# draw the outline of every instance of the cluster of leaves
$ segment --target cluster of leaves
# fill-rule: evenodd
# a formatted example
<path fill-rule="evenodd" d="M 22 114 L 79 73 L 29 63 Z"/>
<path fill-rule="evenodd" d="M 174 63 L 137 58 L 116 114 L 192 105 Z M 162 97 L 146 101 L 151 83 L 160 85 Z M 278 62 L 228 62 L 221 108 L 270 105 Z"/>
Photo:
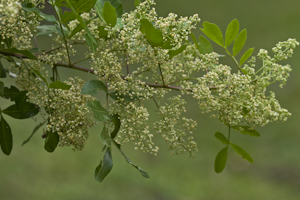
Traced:
<path fill-rule="evenodd" d="M 50 0 L 49 2 L 55 10 L 57 17 L 45 14 L 33 3 L 26 0 L 22 6 L 23 11 L 27 14 L 33 14 L 42 20 L 45 20 L 52 23 L 51 25 L 42 25 L 35 27 L 39 32 L 35 36 L 47 35 L 55 33 L 64 39 L 66 51 L 68 51 L 68 40 L 70 40 L 78 33 L 84 30 L 84 41 L 93 53 L 97 51 L 99 47 L 99 42 L 96 38 L 101 38 L 106 40 L 110 40 L 109 29 L 114 27 L 123 28 L 122 19 L 123 12 L 122 5 L 120 0 L 88 0 L 84 1 L 66 0 Z M 198 41 L 194 34 L 190 34 L 196 48 L 200 55 L 208 55 L 214 52 L 209 39 L 223 48 L 226 53 L 231 57 L 238 68 L 241 74 L 247 75 L 247 71 L 242 68 L 242 65 L 249 59 L 253 52 L 254 48 L 247 49 L 240 57 L 238 62 L 237 56 L 242 50 L 247 38 L 247 29 L 240 30 L 238 20 L 235 19 L 229 23 L 224 37 L 220 29 L 215 23 L 204 22 L 201 30 L 205 36 L 200 36 Z M 103 123 L 103 128 L 100 134 L 100 138 L 103 144 L 104 157 L 101 160 L 95 171 L 95 179 L 101 183 L 113 167 L 112 153 L 111 149 L 115 146 L 129 164 L 139 170 L 143 177 L 149 178 L 148 174 L 138 166 L 132 163 L 122 150 L 120 145 L 116 139 L 122 126 L 119 114 L 111 114 L 107 106 L 103 106 L 99 100 L 95 100 L 86 103 L 86 107 L 91 111 L 95 119 Z M 10 88 L 4 86 L 4 82 L 0 81 L 0 97 L 10 99 L 14 104 L 4 109 L 0 108 L 0 143 L 3 153 L 7 155 L 11 153 L 13 141 L 10 127 L 2 115 L 6 114 L 16 119 L 23 119 L 34 117 L 41 109 L 35 104 L 28 102 L 27 90 L 21 91 L 12 85 Z M 5 58 L 7 61 L 17 65 L 15 59 L 20 59 L 30 73 L 29 76 L 42 82 L 48 93 L 50 89 L 63 90 L 70 90 L 71 86 L 59 80 L 56 65 L 52 65 L 53 75 L 50 83 L 46 76 L 32 66 L 26 64 L 25 59 L 43 62 L 40 58 L 47 52 L 36 48 L 26 50 L 22 49 L 18 49 L 12 45 L 13 42 L 11 38 L 4 38 L 0 37 L 0 52 L 1 58 Z M 158 49 L 167 50 L 168 57 L 167 61 L 171 62 L 173 58 L 184 53 L 193 44 L 186 40 L 184 44 L 179 44 L 179 48 L 174 48 L 172 35 L 169 35 L 167 41 L 164 37 L 163 32 L 147 19 L 140 19 L 139 31 L 143 33 L 144 39 L 153 49 L 158 48 Z M 257 137 L 261 135 L 252 127 L 248 126 L 236 126 L 223 122 L 229 127 L 227 136 L 217 131 L 214 136 L 226 146 L 217 154 L 215 161 L 215 170 L 218 174 L 223 170 L 226 164 L 228 151 L 229 146 L 246 160 L 253 164 L 253 158 L 243 149 L 237 145 L 230 142 L 230 134 L 232 129 L 240 132 L 243 134 Z M 134 94 L 123 94 L 116 91 L 109 91 L 107 84 L 99 80 L 90 80 L 81 88 L 81 95 L 96 95 L 100 89 L 106 98 L 117 102 L 121 100 L 127 102 L 135 102 L 139 98 Z M 53 152 L 58 145 L 61 139 L 59 133 L 47 130 L 44 135 L 45 139 L 45 143 L 44 147 L 46 151 Z M 97 28 L 98 33 L 97 37 L 91 31 L 88 26 L 93 20 L 84 20 L 82 14 L 91 12 L 93 10 L 96 14 L 95 19 L 101 19 L 104 25 Z M 147 84 L 154 88 L 167 89 L 184 90 L 190 93 L 189 89 L 168 85 L 164 81 L 164 77 L 160 67 L 163 85 L 155 84 Z M 0 59 L 0 78 L 5 78 L 8 74 L 13 77 L 17 76 L 2 65 Z M 49 124 L 50 119 L 48 117 L 45 121 L 37 125 L 29 137 L 29 138 L 22 143 L 26 144 L 37 131 L 46 124 Z M 68 52 L 69 63 L 59 65 L 87 72 L 95 72 L 92 70 L 86 69 L 76 66 L 72 63 Z M 68 23 L 73 20 L 77 20 L 79 22 L 73 30 L 68 27 Z M 50 116 L 53 111 L 50 107 L 45 107 L 46 112 Z M 135 6 L 137 7 L 141 4 L 140 0 L 135 0 Z M 231 49 L 228 48 L 233 44 Z"/>

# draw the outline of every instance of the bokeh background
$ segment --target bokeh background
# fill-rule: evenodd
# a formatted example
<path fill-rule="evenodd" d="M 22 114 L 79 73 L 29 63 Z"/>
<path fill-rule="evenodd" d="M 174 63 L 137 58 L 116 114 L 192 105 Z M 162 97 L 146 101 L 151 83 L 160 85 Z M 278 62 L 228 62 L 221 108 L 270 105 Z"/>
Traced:
<path fill-rule="evenodd" d="M 295 50 L 294 57 L 288 60 L 293 69 L 291 76 L 285 87 L 281 90 L 277 85 L 273 85 L 271 90 L 275 91 L 282 106 L 292 112 L 292 116 L 287 122 L 270 124 L 265 127 L 256 129 L 261 133 L 261 137 L 255 138 L 235 132 L 231 135 L 233 142 L 241 146 L 251 154 L 254 160 L 254 164 L 249 164 L 231 150 L 225 170 L 220 174 L 216 174 L 213 169 L 215 156 L 223 145 L 213 137 L 216 131 L 226 132 L 226 127 L 217 120 L 202 114 L 195 101 L 191 100 L 188 106 L 188 115 L 197 120 L 198 128 L 195 135 L 199 151 L 194 159 L 187 154 L 172 156 L 166 144 L 158 138 L 157 142 L 161 148 L 157 158 L 134 150 L 130 144 L 126 145 L 124 150 L 133 162 L 137 164 L 148 172 L 151 178 L 147 179 L 143 178 L 138 171 L 126 163 L 122 156 L 114 149 L 113 151 L 114 167 L 108 177 L 101 184 L 93 180 L 94 170 L 103 156 L 101 150 L 103 146 L 99 138 L 100 126 L 94 127 L 90 134 L 90 138 L 84 150 L 80 152 L 74 152 L 69 148 L 57 148 L 54 153 L 47 153 L 43 148 L 44 142 L 41 138 L 41 129 L 27 145 L 21 146 L 22 142 L 30 135 L 36 123 L 31 120 L 15 120 L 7 116 L 5 117 L 10 124 L 14 135 L 14 147 L 10 157 L 0 153 L 0 200 L 48 200 L 52 199 L 61 200 L 102 199 L 113 200 L 117 199 L 172 200 L 246 200 L 258 199 L 271 200 L 283 199 L 296 200 L 300 199 L 300 130 L 299 125 L 300 119 L 300 48 Z M 237 17 L 241 28 L 248 28 L 248 38 L 244 50 L 251 47 L 255 47 L 255 55 L 261 47 L 270 50 L 277 42 L 292 38 L 300 39 L 300 0 L 254 0 L 250 1 L 238 0 L 157 0 L 156 10 L 160 16 L 166 16 L 170 11 L 184 16 L 198 13 L 201 19 L 200 27 L 204 20 L 218 24 L 224 33 L 229 22 Z M 134 9 L 134 0 L 122 0 L 125 12 Z M 46 48 L 50 46 L 47 37 L 42 37 L 39 41 L 40 48 Z M 1 100 L 1 109 L 10 103 Z M 224 54 L 222 50 L 214 46 L 217 53 Z M 68 70 L 61 69 L 61 73 L 70 74 Z M 224 57 L 223 62 L 230 64 L 230 60 Z M 5 79 L 6 83 L 13 81 L 13 79 Z M 198 28 L 195 33 L 198 37 L 200 33 Z M 149 104 L 149 109 L 154 105 Z"/>

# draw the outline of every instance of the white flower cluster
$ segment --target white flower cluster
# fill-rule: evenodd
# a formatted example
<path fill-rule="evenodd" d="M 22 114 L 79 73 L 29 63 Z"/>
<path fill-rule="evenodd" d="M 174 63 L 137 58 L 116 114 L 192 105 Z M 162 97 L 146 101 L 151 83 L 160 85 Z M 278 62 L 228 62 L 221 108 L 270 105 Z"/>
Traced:
<path fill-rule="evenodd" d="M 186 112 L 184 104 L 186 104 L 185 100 L 181 99 L 181 95 L 179 95 L 168 99 L 170 103 L 159 107 L 159 115 L 162 119 L 154 123 L 154 128 L 157 134 L 162 135 L 163 139 L 170 144 L 169 148 L 173 151 L 174 154 L 178 154 L 184 152 L 189 152 L 192 157 L 197 151 L 197 145 L 195 141 L 193 141 L 193 137 L 191 135 L 193 131 L 197 125 L 196 121 L 181 116 L 182 113 Z"/>
<path fill-rule="evenodd" d="M 157 154 L 159 148 L 153 144 L 152 140 L 153 134 L 150 134 L 148 123 L 147 123 L 149 115 L 148 111 L 145 107 L 136 105 L 137 104 L 133 102 L 117 101 L 112 104 L 112 112 L 117 114 L 120 116 L 122 127 L 118 134 L 117 139 L 119 143 L 123 144 L 130 141 L 135 145 L 135 149 L 138 149 L 145 152 L 155 155 Z"/>
<path fill-rule="evenodd" d="M 80 79 L 75 77 L 76 78 L 70 78 L 69 81 L 64 82 L 72 87 L 68 90 L 54 89 L 50 94 L 50 99 L 44 101 L 48 104 L 50 112 L 49 118 L 49 122 L 47 126 L 47 131 L 57 132 L 60 138 L 59 146 L 73 146 L 73 150 L 82 150 L 88 138 L 88 130 L 94 123 L 91 117 L 91 114 L 89 110 L 85 105 L 86 103 L 94 100 L 94 98 L 89 95 L 82 95 L 80 94 L 84 81 Z"/>
<path fill-rule="evenodd" d="M 219 64 L 219 55 L 215 52 L 203 55 L 199 53 L 198 49 L 188 41 L 188 37 L 199 21 L 198 14 L 190 17 L 179 17 L 171 12 L 166 18 L 158 17 L 154 8 L 155 0 L 144 0 L 134 11 L 124 14 L 115 27 L 108 26 L 101 19 L 96 17 L 96 12 L 93 8 L 90 13 L 82 13 L 81 17 L 86 21 L 90 21 L 87 25 L 91 33 L 95 35 L 98 45 L 95 51 L 86 53 L 86 59 L 90 59 L 90 64 L 98 79 L 106 83 L 109 96 L 107 104 L 111 115 L 118 114 L 121 122 L 121 128 L 116 138 L 121 145 L 129 141 L 133 143 L 136 149 L 156 155 L 158 148 L 152 141 L 153 135 L 149 130 L 148 121 L 149 111 L 143 106 L 142 101 L 153 99 L 158 109 L 159 118 L 154 124 L 155 132 L 161 135 L 169 144 L 175 154 L 189 152 L 192 157 L 198 149 L 191 135 L 196 126 L 196 122 L 182 115 L 185 111 L 185 102 L 180 95 L 170 98 L 168 103 L 157 103 L 155 99 L 164 102 L 163 98 L 172 90 L 180 90 L 181 95 L 191 95 L 199 101 L 199 108 L 205 112 L 212 113 L 212 117 L 218 118 L 226 124 L 237 125 L 262 126 L 278 120 L 285 121 L 291 114 L 285 109 L 281 107 L 273 92 L 267 92 L 266 86 L 279 81 L 281 88 L 285 83 L 291 70 L 290 65 L 282 65 L 277 62 L 292 56 L 293 50 L 299 43 L 293 39 L 278 43 L 273 49 L 274 57 L 269 56 L 267 50 L 259 50 L 258 57 L 263 63 L 261 68 L 257 70 L 256 60 L 254 56 L 235 73 L 230 66 Z M 60 66 L 72 68 L 76 68 L 73 61 L 76 50 L 73 46 L 85 43 L 85 30 L 83 29 L 67 40 L 59 34 L 52 38 L 56 43 L 53 49 L 38 55 L 38 61 L 24 60 L 27 65 L 13 65 L 19 74 L 18 83 L 23 89 L 28 90 L 28 97 L 31 102 L 45 108 L 49 115 L 48 131 L 57 132 L 60 137 L 60 146 L 74 146 L 74 149 L 81 150 L 88 136 L 88 128 L 92 126 L 93 122 L 89 116 L 89 110 L 85 107 L 85 103 L 93 100 L 92 97 L 79 94 L 84 82 L 77 78 L 64 82 L 73 86 L 69 90 L 49 89 L 39 76 L 34 76 L 29 66 L 40 72 L 44 69 L 41 63 L 46 63 L 53 67 Z M 1 39 L 12 38 L 13 46 L 19 49 L 28 49 L 32 48 L 30 41 L 40 20 L 35 14 L 26 14 L 22 9 L 20 1 L 10 0 L 0 0 L 0 18 L 1 24 L 0 31 Z M 152 45 L 148 38 L 141 30 L 142 19 L 149 22 L 159 33 L 166 47 Z M 77 19 L 66 23 L 70 34 L 79 24 Z M 173 56 L 169 54 L 182 47 L 185 49 L 179 54 Z M 99 36 L 99 31 L 107 31 L 107 36 Z M 77 67 L 80 71 L 86 69 Z M 75 60 L 76 65 L 81 61 Z M 112 97 L 120 95 L 118 99 Z"/>
<path fill-rule="evenodd" d="M 36 26 L 40 23 L 37 16 L 33 13 L 27 14 L 22 10 L 22 5 L 21 5 L 23 1 L 9 0 L 0 0 L 0 36 L 2 40 L 9 39 L 13 40 L 12 46 L 16 47 L 19 49 L 26 49 L 31 48 L 31 42 L 33 34 L 36 30 Z M 3 40 L 1 43 L 4 44 Z"/>

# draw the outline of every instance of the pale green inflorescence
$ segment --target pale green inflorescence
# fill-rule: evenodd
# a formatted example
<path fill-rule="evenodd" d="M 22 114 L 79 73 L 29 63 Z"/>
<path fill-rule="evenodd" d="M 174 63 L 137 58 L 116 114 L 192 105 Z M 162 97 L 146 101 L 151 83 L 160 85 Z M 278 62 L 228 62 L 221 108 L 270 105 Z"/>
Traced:
<path fill-rule="evenodd" d="M 158 118 L 154 124 L 155 133 L 161 135 L 169 144 L 175 154 L 188 152 L 193 156 L 197 150 L 197 145 L 193 138 L 192 133 L 196 126 L 196 122 L 183 116 L 186 111 L 184 95 L 190 95 L 198 100 L 200 109 L 204 112 L 212 113 L 212 117 L 218 118 L 225 123 L 231 125 L 247 125 L 251 127 L 262 126 L 275 121 L 285 121 L 291 114 L 285 109 L 281 107 L 273 92 L 267 92 L 267 86 L 278 81 L 281 87 L 285 84 L 291 70 L 290 65 L 280 65 L 280 61 L 292 56 L 293 50 L 299 43 L 293 39 L 278 43 L 273 49 L 274 57 L 269 56 L 267 50 L 260 50 L 257 56 L 263 62 L 262 67 L 257 70 L 256 58 L 252 57 L 238 72 L 233 72 L 231 67 L 219 63 L 219 55 L 215 52 L 208 54 L 200 54 L 196 47 L 188 41 L 188 37 L 200 20 L 196 14 L 190 17 L 179 17 L 171 12 L 166 18 L 158 17 L 154 8 L 155 2 L 151 0 L 145 0 L 134 11 L 124 14 L 119 24 L 113 27 L 108 26 L 99 18 L 92 20 L 87 26 L 97 39 L 98 45 L 96 52 L 86 54 L 87 58 L 91 57 L 90 64 L 98 79 L 106 83 L 109 91 L 120 95 L 129 96 L 130 101 L 123 98 L 116 100 L 109 99 L 107 108 L 111 115 L 118 114 L 121 122 L 121 128 L 116 138 L 121 145 L 131 141 L 136 149 L 156 155 L 159 148 L 154 144 L 148 121 L 149 115 L 147 108 L 142 102 L 152 98 L 157 106 L 157 114 Z M 77 150 L 81 150 L 88 137 L 88 130 L 93 124 L 90 113 L 85 103 L 95 100 L 92 96 L 79 94 L 84 82 L 78 78 L 70 79 L 64 83 L 72 85 L 71 90 L 49 89 L 39 77 L 33 77 L 29 66 L 48 76 L 41 63 L 46 63 L 53 67 L 56 62 L 69 62 L 64 38 L 58 34 L 53 36 L 55 43 L 52 48 L 58 48 L 50 53 L 39 55 L 38 61 L 27 60 L 23 63 L 14 65 L 13 70 L 19 74 L 18 84 L 28 92 L 29 101 L 49 110 L 49 122 L 46 130 L 59 133 L 61 146 L 72 146 Z M 10 5 L 8 9 L 1 8 L 1 18 L 2 24 L 0 29 L 2 38 L 11 37 L 21 37 L 22 42 L 12 44 L 19 49 L 32 48 L 31 43 L 32 34 L 36 31 L 34 27 L 40 23 L 39 18 L 35 14 L 25 15 L 20 6 L 22 2 L 18 1 L 1 0 L 0 5 Z M 146 19 L 162 32 L 164 42 L 170 41 L 173 50 L 180 48 L 185 42 L 188 46 L 182 53 L 170 59 L 167 49 L 151 46 L 140 29 L 141 19 Z M 76 55 L 75 45 L 77 40 L 85 41 L 85 33 L 84 29 L 72 37 L 67 47 L 70 55 Z M 97 15 L 93 8 L 90 13 L 84 13 L 80 16 L 87 21 L 92 19 Z M 75 19 L 67 23 L 70 33 L 80 23 Z M 172 89 L 178 90 L 176 94 L 165 103 L 163 99 Z M 104 25 L 108 37 L 100 37 L 98 27 Z M 17 27 L 16 22 L 20 22 Z"/>

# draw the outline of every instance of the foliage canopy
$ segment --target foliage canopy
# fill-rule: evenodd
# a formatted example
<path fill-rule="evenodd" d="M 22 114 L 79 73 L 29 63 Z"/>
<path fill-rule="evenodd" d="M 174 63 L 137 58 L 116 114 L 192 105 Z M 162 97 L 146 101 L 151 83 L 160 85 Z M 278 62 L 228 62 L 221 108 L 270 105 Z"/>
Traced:
<path fill-rule="evenodd" d="M 232 129 L 257 138 L 260 134 L 253 128 L 277 121 L 286 121 L 291 114 L 279 104 L 275 97 L 275 93 L 267 90 L 269 85 L 279 82 L 281 87 L 285 84 L 291 70 L 290 65 L 281 65 L 279 62 L 292 56 L 293 50 L 299 44 L 294 38 L 278 43 L 272 50 L 273 56 L 269 55 L 267 50 L 259 49 L 257 56 L 252 56 L 254 48 L 243 50 L 247 37 L 247 29 L 240 30 L 238 19 L 231 20 L 224 35 L 217 25 L 209 22 L 203 22 L 202 33 L 198 40 L 192 31 L 200 20 L 197 14 L 189 17 L 179 17 L 172 12 L 165 18 L 157 16 L 153 0 L 135 1 L 135 10 L 125 14 L 120 0 L 48 0 L 57 16 L 43 14 L 45 2 L 34 0 L 0 0 L 0 78 L 6 78 L 7 74 L 16 79 L 16 86 L 7 87 L 1 79 L 0 84 L 0 96 L 13 102 L 11 106 L 0 109 L 0 144 L 3 153 L 7 155 L 11 153 L 13 145 L 12 133 L 9 124 L 5 121 L 6 114 L 16 119 L 34 118 L 39 113 L 44 120 L 34 128 L 32 133 L 23 144 L 27 143 L 40 128 L 44 127 L 45 151 L 52 152 L 59 146 L 72 146 L 74 150 L 82 150 L 89 136 L 88 129 L 98 122 L 104 124 L 99 137 L 104 145 L 104 157 L 95 170 L 95 179 L 101 183 L 113 168 L 112 148 L 118 149 L 128 163 L 141 172 L 142 176 L 149 178 L 147 172 L 131 162 L 122 150 L 122 145 L 131 141 L 137 150 L 156 155 L 159 149 L 152 140 L 154 134 L 150 132 L 148 121 L 149 113 L 144 104 L 145 100 L 152 100 L 157 107 L 157 120 L 152 124 L 156 135 L 161 135 L 175 155 L 186 151 L 193 157 L 197 151 L 197 144 L 192 136 L 197 124 L 194 120 L 184 117 L 186 101 L 184 97 L 189 95 L 196 99 L 202 112 L 211 113 L 211 117 L 218 119 L 229 128 L 227 137 L 222 133 L 216 132 L 215 137 L 225 145 L 217 155 L 215 161 L 215 170 L 218 174 L 224 169 L 227 160 L 228 148 L 232 149 L 246 160 L 253 164 L 253 158 L 243 148 L 229 141 Z M 59 67 L 64 67 L 94 74 L 95 79 L 84 82 L 80 77 L 71 77 L 67 80 L 60 80 Z M 233 59 L 233 67 L 219 63 L 219 58 L 224 56 L 213 51 L 210 41 L 222 47 L 225 54 Z M 35 38 L 44 35 L 53 40 L 54 46 L 48 50 L 40 49 Z M 86 46 L 85 60 L 77 60 L 75 46 Z M 89 59 L 91 68 L 80 67 L 79 63 Z M 52 25 L 40 25 L 44 21 L 48 21 Z M 104 97 L 99 99 L 94 96 L 99 93 Z M 256 59 L 262 60 L 262 65 L 256 63 Z M 173 96 L 165 99 L 169 93 Z"/>

